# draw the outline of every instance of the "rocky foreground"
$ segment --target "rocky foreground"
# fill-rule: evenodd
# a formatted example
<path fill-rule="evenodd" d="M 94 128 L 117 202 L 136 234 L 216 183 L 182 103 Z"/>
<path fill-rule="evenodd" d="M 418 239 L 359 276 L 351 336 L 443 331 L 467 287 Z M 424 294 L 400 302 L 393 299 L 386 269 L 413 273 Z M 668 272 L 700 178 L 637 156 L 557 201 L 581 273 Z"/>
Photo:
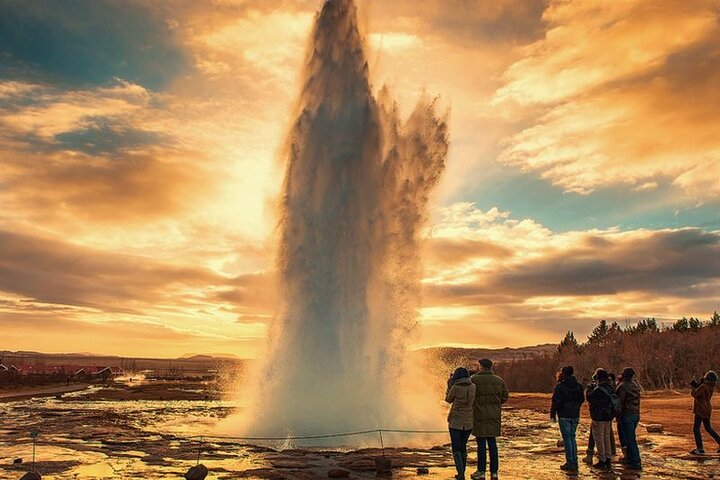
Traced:
<path fill-rule="evenodd" d="M 209 479 L 316 479 L 336 475 L 348 478 L 370 478 L 376 476 L 376 459 L 386 457 L 392 461 L 392 478 L 451 479 L 455 476 L 445 434 L 417 436 L 385 434 L 384 442 L 391 447 L 381 449 L 377 434 L 355 439 L 365 448 L 349 449 L 321 449 L 283 442 L 261 442 L 257 445 L 217 438 L 200 440 L 199 436 L 209 433 L 217 423 L 233 411 L 234 404 L 214 399 L 196 385 L 167 385 L 125 392 L 93 390 L 63 396 L 6 403 L 0 414 L 0 478 L 19 479 L 30 467 L 32 451 L 30 431 L 38 431 L 36 470 L 46 479 L 110 479 L 143 478 L 161 479 L 180 478 L 199 461 L 210 469 Z M 653 394 L 645 400 L 640 437 L 644 468 L 641 478 L 694 479 L 720 478 L 720 455 L 693 457 L 686 453 L 692 448 L 690 403 L 684 393 Z M 558 469 L 564 458 L 557 444 L 559 432 L 547 419 L 548 396 L 515 394 L 507 407 L 505 435 L 501 441 L 501 477 L 512 479 L 562 479 L 567 476 Z M 617 464 L 612 473 L 598 473 L 583 465 L 577 478 L 640 478 L 639 474 L 626 472 Z M 578 438 L 582 450 L 587 436 L 587 422 L 582 422 Z M 646 424 L 662 424 L 662 433 L 647 433 Z M 470 459 L 475 460 L 475 449 L 471 442 Z"/>

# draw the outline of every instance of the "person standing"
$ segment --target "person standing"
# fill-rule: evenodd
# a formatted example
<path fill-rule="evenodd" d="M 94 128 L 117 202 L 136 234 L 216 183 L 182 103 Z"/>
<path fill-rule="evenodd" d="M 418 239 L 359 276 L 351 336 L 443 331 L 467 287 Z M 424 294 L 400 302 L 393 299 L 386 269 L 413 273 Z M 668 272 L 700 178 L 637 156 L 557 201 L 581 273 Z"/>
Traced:
<path fill-rule="evenodd" d="M 591 428 L 596 447 L 599 460 L 593 467 L 601 469 L 611 469 L 612 443 L 612 421 L 615 415 L 613 404 L 613 395 L 617 399 L 610 381 L 607 371 L 601 368 L 596 370 L 595 375 L 597 379 L 597 384 L 588 389 L 586 396 L 589 403 L 591 419 Z"/>
<path fill-rule="evenodd" d="M 467 443 L 473 427 L 473 406 L 475 397 L 476 385 L 471 381 L 469 371 L 461 366 L 449 377 L 445 400 L 452 405 L 448 415 L 448 421 L 453 457 L 457 472 L 456 479 L 464 480 L 467 461 Z"/>
<path fill-rule="evenodd" d="M 691 454 L 700 455 L 705 453 L 703 445 L 703 441 L 701 433 L 701 425 L 705 428 L 706 432 L 718 443 L 718 453 L 720 453 L 720 435 L 713 429 L 710 421 L 712 413 L 712 398 L 718 378 L 717 372 L 712 371 L 708 371 L 703 377 L 700 383 L 694 380 L 691 383 L 694 401 L 693 412 L 695 416 L 693 429 L 696 445 L 696 449 L 690 452 Z"/>
<path fill-rule="evenodd" d="M 627 447 L 624 435 L 622 422 L 621 421 L 621 415 L 618 415 L 615 420 L 617 431 L 618 436 L 621 447 L 621 451 L 624 459 L 627 459 Z M 614 387 L 616 392 L 623 380 L 623 374 L 621 373 L 617 378 L 616 382 L 614 383 Z M 613 449 L 613 455 L 615 455 L 617 449 Z"/>
<path fill-rule="evenodd" d="M 473 408 L 473 434 L 476 438 L 478 446 L 478 470 L 470 476 L 474 480 L 484 478 L 487 465 L 487 454 L 489 450 L 491 479 L 498 479 L 499 457 L 497 445 L 497 437 L 501 435 L 501 405 L 508 400 L 509 394 L 504 380 L 493 373 L 492 367 L 493 363 L 490 359 L 484 358 L 479 361 L 480 371 L 471 377 L 472 382 L 477 386 Z"/>
<path fill-rule="evenodd" d="M 641 460 L 636 436 L 636 432 L 640 417 L 641 388 L 635 379 L 636 374 L 634 369 L 628 367 L 623 370 L 620 383 L 617 387 L 616 392 L 619 400 L 620 412 L 618 419 L 620 427 L 619 432 L 621 432 L 621 442 L 625 444 L 626 452 L 625 461 L 628 469 L 635 470 L 641 470 Z"/>
<path fill-rule="evenodd" d="M 579 422 L 581 404 L 584 402 L 583 388 L 575 378 L 573 366 L 566 366 L 562 368 L 560 378 L 553 392 L 550 416 L 553 422 L 557 419 L 563 440 L 566 462 L 559 468 L 564 471 L 578 471 L 578 453 L 576 437 L 576 433 Z"/>

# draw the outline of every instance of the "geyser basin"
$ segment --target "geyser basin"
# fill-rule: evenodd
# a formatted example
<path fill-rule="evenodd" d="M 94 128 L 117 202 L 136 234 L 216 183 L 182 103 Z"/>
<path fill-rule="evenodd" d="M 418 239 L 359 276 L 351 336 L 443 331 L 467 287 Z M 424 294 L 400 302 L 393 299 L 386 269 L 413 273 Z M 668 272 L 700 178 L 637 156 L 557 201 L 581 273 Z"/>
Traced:
<path fill-rule="evenodd" d="M 269 356 L 260 384 L 250 432 L 267 435 L 314 434 L 405 425 L 419 412 L 408 410 L 406 388 L 401 380 L 405 345 L 417 322 L 421 269 L 419 246 L 429 195 L 443 171 L 448 148 L 446 118 L 437 115 L 434 101 L 423 100 L 403 125 L 398 118 L 397 107 L 384 88 L 377 98 L 372 94 L 364 43 L 358 28 L 356 8 L 352 0 L 326 0 L 312 30 L 295 121 L 287 141 L 287 165 L 280 206 L 280 245 L 277 263 L 281 304 L 270 334 Z"/>

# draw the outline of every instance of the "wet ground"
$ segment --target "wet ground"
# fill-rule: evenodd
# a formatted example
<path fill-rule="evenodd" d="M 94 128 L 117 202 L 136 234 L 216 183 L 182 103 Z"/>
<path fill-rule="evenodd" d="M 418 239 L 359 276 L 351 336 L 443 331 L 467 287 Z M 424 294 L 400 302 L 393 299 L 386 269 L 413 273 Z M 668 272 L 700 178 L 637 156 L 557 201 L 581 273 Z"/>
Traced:
<path fill-rule="evenodd" d="M 215 425 L 233 411 L 233 403 L 215 400 L 170 400 L 97 400 L 114 397 L 95 390 L 68 394 L 60 398 L 45 398 L 0 404 L 0 479 L 18 479 L 31 468 L 32 448 L 30 432 L 38 431 L 35 468 L 46 479 L 177 479 L 199 461 L 210 469 L 209 479 L 304 479 L 327 478 L 328 470 L 339 467 L 350 471 L 350 478 L 375 478 L 375 458 L 384 454 L 393 460 L 393 478 L 417 478 L 419 468 L 429 470 L 421 477 L 434 480 L 455 478 L 445 434 L 427 435 L 414 441 L 423 443 L 423 448 L 381 448 L 378 434 L 370 434 L 358 440 L 367 447 L 360 449 L 318 449 L 285 442 L 254 442 L 262 445 L 250 445 L 222 439 L 206 439 L 201 443 L 198 437 L 211 431 Z M 518 396 L 505 413 L 505 436 L 499 442 L 501 453 L 501 478 L 551 480 L 568 478 L 558 468 L 564 460 L 561 448 L 557 447 L 558 429 L 549 423 L 542 407 L 546 399 L 538 396 Z M 575 479 L 720 479 L 720 455 L 709 455 L 699 458 L 688 455 L 689 439 L 676 433 L 648 434 L 641 428 L 641 452 L 644 463 L 643 475 L 625 471 L 617 464 L 611 473 L 594 472 L 584 464 Z M 406 443 L 407 438 L 385 432 L 384 443 L 397 446 Z M 582 423 L 579 432 L 579 443 L 583 445 L 587 436 L 587 425 Z M 470 460 L 475 460 L 475 448 L 471 441 Z M 13 460 L 20 458 L 24 463 L 14 464 Z"/>

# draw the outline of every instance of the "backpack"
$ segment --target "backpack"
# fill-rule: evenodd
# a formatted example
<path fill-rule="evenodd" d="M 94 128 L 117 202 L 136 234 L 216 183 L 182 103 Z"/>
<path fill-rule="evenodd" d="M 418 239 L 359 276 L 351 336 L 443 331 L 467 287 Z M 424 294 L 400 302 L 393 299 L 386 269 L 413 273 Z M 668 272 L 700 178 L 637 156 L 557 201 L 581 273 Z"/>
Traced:
<path fill-rule="evenodd" d="M 613 389 L 609 394 L 608 392 L 609 400 L 603 407 L 603 411 L 604 417 L 612 419 L 616 417 L 621 414 L 622 410 L 622 406 L 621 406 L 619 397 Z"/>

